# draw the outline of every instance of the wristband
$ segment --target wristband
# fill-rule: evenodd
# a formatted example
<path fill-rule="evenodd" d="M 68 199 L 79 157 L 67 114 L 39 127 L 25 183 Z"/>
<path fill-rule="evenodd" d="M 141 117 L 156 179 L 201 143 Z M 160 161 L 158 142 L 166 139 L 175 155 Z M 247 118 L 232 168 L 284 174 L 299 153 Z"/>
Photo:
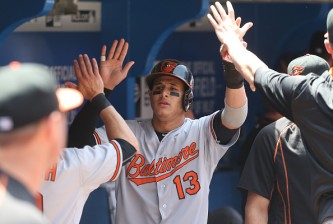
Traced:
<path fill-rule="evenodd" d="M 104 88 L 104 92 L 106 97 L 107 97 L 111 94 L 112 90 L 107 88 Z"/>
<path fill-rule="evenodd" d="M 226 61 L 222 59 L 224 72 L 224 77 L 226 84 L 227 87 L 231 89 L 238 89 L 244 86 L 244 80 L 242 76 L 235 68 L 234 64 Z"/>
<path fill-rule="evenodd" d="M 101 111 L 109 106 L 111 106 L 111 104 L 108 100 L 103 93 L 101 93 L 97 95 L 91 100 L 91 103 L 96 110 L 97 110 L 97 111 L 99 115 Z"/>

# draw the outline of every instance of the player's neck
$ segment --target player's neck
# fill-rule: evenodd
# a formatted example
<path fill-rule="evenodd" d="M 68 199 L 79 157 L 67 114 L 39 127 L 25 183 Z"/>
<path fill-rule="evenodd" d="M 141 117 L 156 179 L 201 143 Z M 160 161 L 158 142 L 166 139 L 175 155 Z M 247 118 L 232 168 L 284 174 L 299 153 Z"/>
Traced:
<path fill-rule="evenodd" d="M 22 153 L 17 153 L 16 155 L 13 153 L 7 154 L 9 155 L 3 154 L 0 155 L 0 169 L 7 173 L 20 182 L 33 194 L 36 194 L 41 184 L 43 173 L 43 169 L 36 160 L 39 160 L 38 155 L 34 158 L 28 154 L 26 157 L 23 157 Z M 24 150 L 22 149 L 15 149 L 18 150 Z"/>
<path fill-rule="evenodd" d="M 183 125 L 185 118 L 185 116 L 180 116 L 177 118 L 166 120 L 159 119 L 158 117 L 154 116 L 152 120 L 152 124 L 155 130 L 155 131 L 163 133 L 172 131 L 173 130 Z"/>

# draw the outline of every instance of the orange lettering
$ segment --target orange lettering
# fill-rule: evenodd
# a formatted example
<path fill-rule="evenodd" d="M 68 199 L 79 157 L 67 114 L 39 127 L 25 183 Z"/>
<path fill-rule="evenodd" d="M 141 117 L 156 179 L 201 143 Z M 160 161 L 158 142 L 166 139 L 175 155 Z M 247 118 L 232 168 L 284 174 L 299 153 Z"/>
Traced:
<path fill-rule="evenodd" d="M 45 181 L 55 181 L 57 168 L 57 164 L 56 164 L 50 168 L 49 171 L 46 172 L 44 178 Z"/>
<path fill-rule="evenodd" d="M 162 158 L 160 158 L 157 163 L 156 165 L 155 174 L 156 175 L 158 175 L 160 172 L 162 165 Z"/>
<path fill-rule="evenodd" d="M 37 193 L 35 197 L 36 203 L 37 208 L 41 211 L 43 212 L 43 195 L 39 193 Z"/>
<path fill-rule="evenodd" d="M 188 154 L 189 149 L 188 145 L 187 147 L 183 148 L 181 151 L 183 155 L 183 158 L 186 159 L 189 157 L 189 152 Z"/>
<path fill-rule="evenodd" d="M 196 143 L 194 142 L 192 143 L 191 143 L 190 147 L 189 154 L 192 156 L 196 155 L 198 153 L 198 149 L 196 149 Z"/>
<path fill-rule="evenodd" d="M 138 154 L 133 158 L 128 167 L 126 171 L 126 175 L 128 176 L 128 179 L 138 185 L 160 181 L 170 176 L 174 173 L 199 156 L 199 151 L 196 147 L 196 143 L 192 142 L 190 145 L 185 147 L 180 150 L 178 155 L 170 158 L 165 157 L 159 158 L 156 164 L 154 159 L 152 162 L 146 164 L 146 161 L 143 155 Z"/>
<path fill-rule="evenodd" d="M 144 165 L 140 172 L 140 176 L 148 176 L 148 173 L 149 165 Z"/>
<path fill-rule="evenodd" d="M 126 172 L 128 176 L 133 177 L 137 177 L 139 175 L 140 171 L 140 166 L 141 168 L 144 164 L 145 160 L 143 156 L 144 155 L 138 154 L 136 154 L 136 155 L 128 167 Z M 136 169 L 135 173 L 131 174 L 130 171 L 133 169 L 131 168 Z M 141 161 L 140 160 L 139 164 L 135 163 L 140 159 Z"/>

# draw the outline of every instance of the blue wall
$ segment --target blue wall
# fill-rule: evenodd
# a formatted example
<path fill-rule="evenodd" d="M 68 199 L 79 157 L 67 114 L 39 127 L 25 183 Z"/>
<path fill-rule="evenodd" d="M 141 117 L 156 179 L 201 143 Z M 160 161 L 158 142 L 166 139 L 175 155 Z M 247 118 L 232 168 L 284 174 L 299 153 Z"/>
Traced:
<path fill-rule="evenodd" d="M 252 21 L 254 25 L 245 37 L 249 48 L 271 67 L 275 65 L 280 55 L 284 53 L 294 53 L 302 54 L 307 52 L 311 36 L 315 31 L 325 30 L 326 16 L 333 4 L 263 3 L 234 3 L 236 16 L 241 16 L 243 21 Z M 103 16 L 102 21 L 103 26 L 101 32 L 83 32 L 21 33 L 13 33 L 6 36 L 0 44 L 0 65 L 4 65 L 13 60 L 43 63 L 52 66 L 56 66 L 57 77 L 62 81 L 73 78 L 73 74 L 67 74 L 69 68 L 72 64 L 73 59 L 80 53 L 86 53 L 98 59 L 101 45 L 111 38 L 118 38 L 127 32 L 126 38 L 133 39 L 134 47 L 138 52 L 142 46 L 147 47 L 146 39 L 156 30 L 156 26 L 142 23 L 133 28 L 136 32 L 140 32 L 140 26 L 145 26 L 144 35 L 135 38 L 130 31 L 131 27 L 127 25 L 118 30 L 116 24 L 109 26 L 110 17 Z M 143 63 L 139 69 L 134 69 L 130 74 L 131 78 L 145 74 L 154 60 L 166 58 L 175 58 L 187 62 L 194 71 L 196 81 L 194 92 L 195 96 L 194 111 L 198 117 L 205 115 L 219 109 L 223 106 L 224 92 L 224 82 L 221 62 L 218 51 L 219 45 L 213 32 L 173 32 L 169 30 L 161 39 L 157 38 L 154 43 L 159 42 L 160 46 L 153 48 L 154 53 L 152 58 L 138 58 L 141 56 L 129 51 L 129 59 Z M 210 197 L 210 208 L 216 208 L 220 206 L 231 205 L 239 209 L 239 195 L 235 188 L 238 176 L 237 169 L 233 172 L 214 175 L 211 189 L 215 197 Z M 257 117 L 263 114 L 262 101 L 260 94 L 251 92 L 246 85 L 249 101 L 249 114 L 242 132 L 240 143 L 254 125 Z M 115 101 L 114 105 L 125 118 L 133 118 L 135 106 L 127 106 L 132 102 L 126 98 L 127 102 Z M 239 151 L 238 143 L 222 161 L 221 167 L 230 167 L 236 162 Z M 124 12 L 106 8 L 102 12 L 115 14 L 111 18 L 124 18 Z M 124 94 L 130 98 L 134 81 L 125 84 L 128 92 L 119 91 L 115 94 Z M 204 61 L 206 65 L 215 72 L 200 71 L 196 66 L 200 66 L 200 61 Z M 140 14 L 147 15 L 151 12 L 151 8 L 141 8 Z M 131 9 L 129 5 L 130 1 L 124 1 L 124 7 Z M 160 16 L 153 22 L 157 24 L 159 19 L 163 20 L 164 16 Z M 219 178 L 226 175 L 227 179 Z M 135 24 L 133 18 L 130 21 Z M 140 7 L 139 3 L 135 7 Z M 227 193 L 231 197 L 226 197 Z"/>

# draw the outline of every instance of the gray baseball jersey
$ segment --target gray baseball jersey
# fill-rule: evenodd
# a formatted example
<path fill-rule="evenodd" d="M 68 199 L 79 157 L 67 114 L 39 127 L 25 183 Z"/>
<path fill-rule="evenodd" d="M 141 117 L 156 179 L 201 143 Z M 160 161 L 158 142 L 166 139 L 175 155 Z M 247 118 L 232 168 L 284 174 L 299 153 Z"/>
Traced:
<path fill-rule="evenodd" d="M 120 146 L 117 141 L 113 140 L 111 143 L 107 143 L 93 147 L 87 146 L 81 149 L 75 148 L 66 148 L 57 164 L 48 171 L 45 175 L 45 180 L 40 191 L 42 199 L 42 203 L 43 211 L 46 215 L 54 224 L 61 223 L 66 223 L 77 224 L 79 223 L 84 205 L 90 193 L 97 188 L 103 183 L 114 180 L 119 176 L 122 164 L 122 151 Z"/>
<path fill-rule="evenodd" d="M 213 128 L 213 115 L 194 120 L 186 118 L 182 126 L 168 133 L 160 143 L 150 120 L 140 122 L 136 121 L 127 121 L 129 126 L 139 141 L 140 148 L 137 154 L 123 169 L 116 183 L 116 199 L 117 201 L 116 224 L 126 224 L 187 223 L 206 223 L 208 214 L 208 205 L 209 187 L 213 173 L 216 167 L 218 162 L 226 152 L 228 148 L 236 142 L 239 136 L 239 130 L 227 145 L 220 145 L 217 141 Z M 108 141 L 104 128 L 97 129 L 95 135 L 102 143 Z"/>

